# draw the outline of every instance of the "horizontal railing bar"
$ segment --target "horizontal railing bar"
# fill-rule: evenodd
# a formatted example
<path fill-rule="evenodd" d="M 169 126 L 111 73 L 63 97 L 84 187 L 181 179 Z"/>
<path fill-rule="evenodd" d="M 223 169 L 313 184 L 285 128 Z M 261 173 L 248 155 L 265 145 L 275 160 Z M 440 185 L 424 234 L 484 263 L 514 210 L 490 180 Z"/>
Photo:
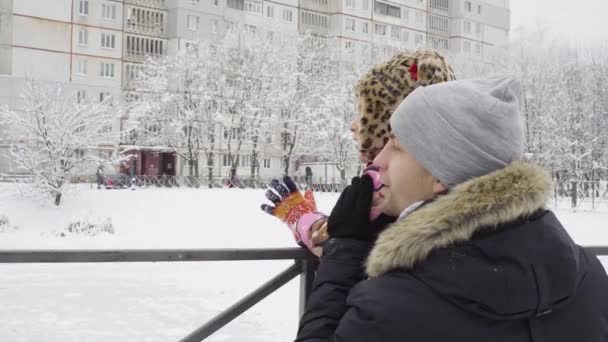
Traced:
<path fill-rule="evenodd" d="M 303 248 L 272 248 L 270 249 L 149 249 L 117 250 L 0 250 L 0 263 L 74 263 L 107 262 L 171 262 L 194 261 L 236 261 L 259 260 L 301 260 L 312 257 L 311 253 Z M 608 246 L 588 246 L 584 248 L 592 254 L 599 256 L 608 256 Z"/>
<path fill-rule="evenodd" d="M 267 282 L 254 291 L 231 306 L 189 335 L 179 342 L 200 342 L 230 322 L 269 295 L 284 285 L 297 276 L 302 272 L 302 261 L 296 261 L 296 263 Z"/>
<path fill-rule="evenodd" d="M 111 262 L 165 262 L 188 261 L 223 261 L 256 260 L 299 260 L 311 257 L 310 251 L 303 248 L 271 248 L 269 249 L 153 249 L 147 250 L 143 249 L 125 250 L 0 250 L 0 263 L 68 263 Z"/>
<path fill-rule="evenodd" d="M 590 253 L 597 256 L 608 256 L 608 246 L 586 246 L 585 249 Z"/>

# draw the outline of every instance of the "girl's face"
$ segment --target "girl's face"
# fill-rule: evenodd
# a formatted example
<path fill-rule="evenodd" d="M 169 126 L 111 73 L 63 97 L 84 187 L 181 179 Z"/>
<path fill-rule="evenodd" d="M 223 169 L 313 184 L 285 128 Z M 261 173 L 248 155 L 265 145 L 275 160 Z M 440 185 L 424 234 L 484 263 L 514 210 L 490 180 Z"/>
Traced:
<path fill-rule="evenodd" d="M 352 133 L 353 139 L 357 145 L 357 149 L 359 152 L 359 158 L 361 162 L 366 163 L 371 162 L 361 153 L 360 149 L 359 132 L 361 128 L 360 124 L 361 118 L 361 114 L 364 107 L 363 100 L 362 98 L 357 98 L 356 112 L 357 114 L 351 123 L 349 128 Z"/>

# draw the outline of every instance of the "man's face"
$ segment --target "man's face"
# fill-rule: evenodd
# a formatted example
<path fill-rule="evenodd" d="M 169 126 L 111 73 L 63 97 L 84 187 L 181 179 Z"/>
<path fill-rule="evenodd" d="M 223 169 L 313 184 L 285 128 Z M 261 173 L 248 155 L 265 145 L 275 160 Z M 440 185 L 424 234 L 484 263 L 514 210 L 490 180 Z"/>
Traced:
<path fill-rule="evenodd" d="M 400 215 L 408 206 L 417 202 L 431 199 L 447 189 L 440 183 L 421 165 L 406 150 L 393 136 L 374 160 L 374 164 L 380 169 L 380 176 L 384 186 L 380 191 L 381 203 L 379 206 L 383 212 L 389 215 L 396 216 Z"/>

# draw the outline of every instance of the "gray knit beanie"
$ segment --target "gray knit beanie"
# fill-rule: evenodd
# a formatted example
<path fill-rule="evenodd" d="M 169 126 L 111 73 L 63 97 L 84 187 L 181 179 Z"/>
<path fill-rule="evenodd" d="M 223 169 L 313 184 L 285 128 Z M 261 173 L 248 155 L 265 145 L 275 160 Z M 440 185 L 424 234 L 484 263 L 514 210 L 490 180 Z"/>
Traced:
<path fill-rule="evenodd" d="M 402 101 L 390 119 L 393 132 L 397 139 L 417 161 L 446 186 L 450 187 L 476 177 L 490 173 L 522 158 L 524 145 L 522 116 L 520 110 L 521 84 L 511 77 L 498 77 L 486 79 L 452 81 L 418 88 Z"/>

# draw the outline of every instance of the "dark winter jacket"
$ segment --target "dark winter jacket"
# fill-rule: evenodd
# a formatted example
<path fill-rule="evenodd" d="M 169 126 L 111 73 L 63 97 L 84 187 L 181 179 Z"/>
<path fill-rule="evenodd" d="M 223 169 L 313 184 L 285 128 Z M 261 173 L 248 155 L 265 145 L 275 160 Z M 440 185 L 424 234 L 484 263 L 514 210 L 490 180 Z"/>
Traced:
<path fill-rule="evenodd" d="M 597 258 L 587 253 L 574 243 L 552 212 L 543 209 L 551 189 L 550 178 L 538 167 L 528 164 L 516 163 L 504 169 L 459 185 L 450 192 L 395 223 L 382 232 L 370 251 L 365 243 L 347 239 L 333 239 L 327 243 L 296 341 L 401 342 L 593 342 L 608 341 L 608 278 Z"/>

